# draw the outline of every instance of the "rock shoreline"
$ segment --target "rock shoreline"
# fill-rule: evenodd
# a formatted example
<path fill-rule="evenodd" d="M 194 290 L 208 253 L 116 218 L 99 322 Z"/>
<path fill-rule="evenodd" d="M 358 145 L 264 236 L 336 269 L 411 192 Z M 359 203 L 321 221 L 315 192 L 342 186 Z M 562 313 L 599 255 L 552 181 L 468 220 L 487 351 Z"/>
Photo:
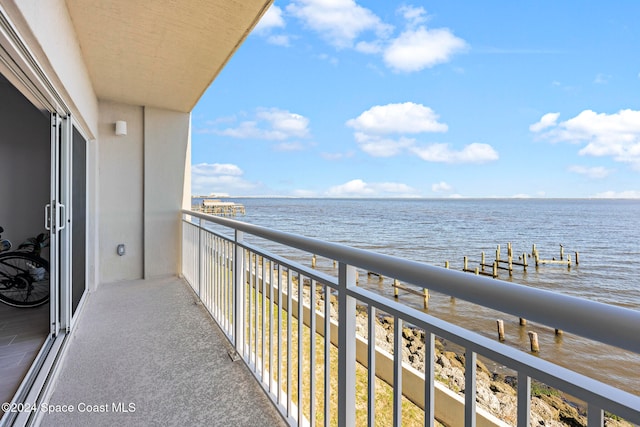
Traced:
<path fill-rule="evenodd" d="M 511 425 L 517 425 L 517 377 L 513 375 L 506 375 L 490 371 L 482 361 L 477 360 L 476 399 L 477 405 L 501 420 Z M 531 416 L 530 425 L 535 426 L 564 427 L 564 426 L 587 427 L 586 409 L 580 403 L 571 401 L 561 392 L 532 380 Z M 447 343 L 436 337 L 434 361 L 434 374 L 437 380 L 459 395 L 464 396 L 465 385 L 464 366 L 464 354 L 449 349 Z M 402 350 L 403 362 L 424 373 L 424 356 L 425 332 L 417 328 L 405 326 L 402 332 L 403 339 Z M 376 318 L 375 330 L 376 338 L 376 346 L 392 354 L 394 338 L 394 317 L 381 315 Z M 356 319 L 356 333 L 364 339 L 368 339 L 368 325 L 366 308 L 358 305 Z M 605 427 L 632 427 L 632 424 L 618 418 L 605 415 Z M 331 296 L 331 317 L 337 321 L 336 298 Z M 318 293 L 319 304 L 324 305 L 324 294 Z"/>

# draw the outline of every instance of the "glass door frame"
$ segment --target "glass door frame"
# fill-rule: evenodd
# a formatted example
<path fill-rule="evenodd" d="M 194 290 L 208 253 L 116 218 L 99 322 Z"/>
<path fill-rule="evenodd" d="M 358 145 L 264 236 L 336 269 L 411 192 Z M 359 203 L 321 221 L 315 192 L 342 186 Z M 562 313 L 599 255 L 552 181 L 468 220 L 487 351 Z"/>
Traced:
<path fill-rule="evenodd" d="M 62 151 L 64 159 L 61 163 L 62 169 L 61 201 L 66 207 L 66 226 L 61 232 L 60 274 L 61 281 L 60 285 L 61 299 L 60 311 L 61 327 L 70 332 L 74 325 L 86 297 L 88 278 L 87 262 L 88 258 L 86 249 L 88 245 L 88 223 L 80 224 L 74 220 L 74 213 L 77 218 L 88 218 L 87 188 L 86 184 L 87 180 L 88 162 L 87 148 L 88 140 L 71 115 L 67 115 L 63 121 L 63 144 Z M 74 306 L 74 270 L 79 262 L 83 263 L 82 270 L 84 274 L 82 295 L 74 308 Z M 74 232 L 84 239 L 84 256 L 78 257 L 73 245 L 74 239 Z M 75 158 L 74 144 L 85 143 L 84 158 L 80 159 Z M 78 198 L 83 198 L 85 202 L 83 208 L 85 212 L 74 212 L 74 201 Z M 84 180 L 84 194 L 80 194 L 81 188 L 74 188 L 73 183 L 79 178 Z M 84 164 L 84 168 L 75 171 L 74 165 L 77 160 Z M 76 140 L 75 134 L 79 135 L 82 140 Z M 75 176 L 82 173 L 84 177 Z M 79 228 L 82 224 L 84 229 Z"/>

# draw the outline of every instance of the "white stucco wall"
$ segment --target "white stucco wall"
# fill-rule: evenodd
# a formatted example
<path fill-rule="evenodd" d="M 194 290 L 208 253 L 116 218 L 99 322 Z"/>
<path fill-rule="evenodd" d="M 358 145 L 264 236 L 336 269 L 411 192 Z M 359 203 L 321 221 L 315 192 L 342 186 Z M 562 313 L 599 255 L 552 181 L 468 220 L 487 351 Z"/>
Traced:
<path fill-rule="evenodd" d="M 88 269 L 90 290 L 100 283 L 177 274 L 179 270 L 180 250 L 179 210 L 190 205 L 190 115 L 156 108 L 129 105 L 96 98 L 64 0 L 0 0 L 0 5 L 26 44 L 56 94 L 90 141 L 87 152 L 88 160 Z M 115 120 L 126 120 L 128 125 L 128 136 L 115 137 L 114 126 Z M 119 243 L 126 244 L 126 255 L 118 256 L 115 249 Z"/>
<path fill-rule="evenodd" d="M 2 0 L 2 5 L 13 22 L 17 26 L 21 36 L 55 87 L 56 91 L 60 94 L 89 139 L 94 139 L 97 134 L 98 112 L 98 103 L 82 55 L 76 36 L 75 31 L 64 0 Z"/>
<path fill-rule="evenodd" d="M 179 271 L 180 239 L 180 228 L 179 213 L 183 205 L 185 168 L 188 162 L 190 114 L 146 107 L 138 107 L 106 101 L 100 101 L 98 172 L 98 193 L 99 277 L 99 283 L 172 275 L 176 275 Z M 115 136 L 115 123 L 118 119 L 127 121 L 127 136 Z M 126 254 L 120 257 L 116 252 L 116 246 L 121 243 L 126 245 Z"/>
<path fill-rule="evenodd" d="M 143 278 L 144 247 L 143 242 L 143 209 L 144 205 L 143 146 L 144 139 L 143 108 L 116 103 L 101 101 L 98 130 L 99 151 L 97 165 L 99 210 L 97 214 L 99 250 L 99 283 Z M 115 136 L 115 123 L 119 119 L 127 122 L 127 136 Z M 126 253 L 123 257 L 116 253 L 117 244 L 125 244 Z"/>
<path fill-rule="evenodd" d="M 144 151 L 144 181 L 145 185 L 144 204 L 144 243 L 145 251 L 144 278 L 177 274 L 179 270 L 180 248 L 180 226 L 179 213 L 182 208 L 185 190 L 184 182 L 186 165 L 190 162 L 190 114 L 146 107 L 144 117 L 145 138 Z"/>

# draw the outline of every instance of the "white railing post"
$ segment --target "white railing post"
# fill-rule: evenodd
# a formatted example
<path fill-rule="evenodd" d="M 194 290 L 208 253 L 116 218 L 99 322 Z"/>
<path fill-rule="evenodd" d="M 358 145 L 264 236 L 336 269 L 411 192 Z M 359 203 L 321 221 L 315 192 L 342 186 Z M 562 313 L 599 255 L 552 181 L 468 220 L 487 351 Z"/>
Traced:
<path fill-rule="evenodd" d="M 243 247 L 237 243 L 242 243 L 244 233 L 237 230 L 235 232 L 235 246 L 234 269 L 234 297 L 233 295 L 234 309 L 233 319 L 234 325 L 234 334 L 235 348 L 239 355 L 244 355 L 244 310 L 245 306 L 244 302 L 245 284 L 245 252 Z"/>
<path fill-rule="evenodd" d="M 355 383 L 356 359 L 356 299 L 347 295 L 347 289 L 356 286 L 356 268 L 340 262 L 339 267 L 338 311 L 339 315 L 338 341 L 338 426 L 355 426 L 355 396 L 356 392 Z"/>
<path fill-rule="evenodd" d="M 604 411 L 595 404 L 589 403 L 587 411 L 587 427 L 600 427 L 604 426 Z"/>
<path fill-rule="evenodd" d="M 465 427 L 475 427 L 477 414 L 476 411 L 476 393 L 477 389 L 476 384 L 476 372 L 477 354 L 468 348 L 466 348 L 465 351 Z"/>
<path fill-rule="evenodd" d="M 531 378 L 526 374 L 522 372 L 518 372 L 517 391 L 517 415 L 518 421 L 517 425 L 529 426 L 530 421 L 531 403 Z"/>
<path fill-rule="evenodd" d="M 202 257 L 201 242 L 202 230 L 201 228 L 203 220 L 198 217 L 197 234 L 198 232 L 197 245 L 197 284 L 198 296 L 200 299 L 202 294 L 201 289 L 201 283 L 203 275 L 202 272 L 202 265 L 203 267 Z"/>

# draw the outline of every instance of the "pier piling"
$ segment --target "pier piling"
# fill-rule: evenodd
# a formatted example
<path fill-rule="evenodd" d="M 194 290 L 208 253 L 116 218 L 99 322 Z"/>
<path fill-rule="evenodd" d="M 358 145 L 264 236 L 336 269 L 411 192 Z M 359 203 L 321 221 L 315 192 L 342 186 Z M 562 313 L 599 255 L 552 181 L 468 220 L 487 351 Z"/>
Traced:
<path fill-rule="evenodd" d="M 498 333 L 498 337 L 501 342 L 505 340 L 504 327 L 504 323 L 502 319 L 498 319 L 497 321 Z"/>
<path fill-rule="evenodd" d="M 539 347 L 538 336 L 536 332 L 531 332 L 531 330 L 528 334 L 530 339 L 530 343 L 531 349 L 532 352 L 537 353 L 539 352 Z"/>

